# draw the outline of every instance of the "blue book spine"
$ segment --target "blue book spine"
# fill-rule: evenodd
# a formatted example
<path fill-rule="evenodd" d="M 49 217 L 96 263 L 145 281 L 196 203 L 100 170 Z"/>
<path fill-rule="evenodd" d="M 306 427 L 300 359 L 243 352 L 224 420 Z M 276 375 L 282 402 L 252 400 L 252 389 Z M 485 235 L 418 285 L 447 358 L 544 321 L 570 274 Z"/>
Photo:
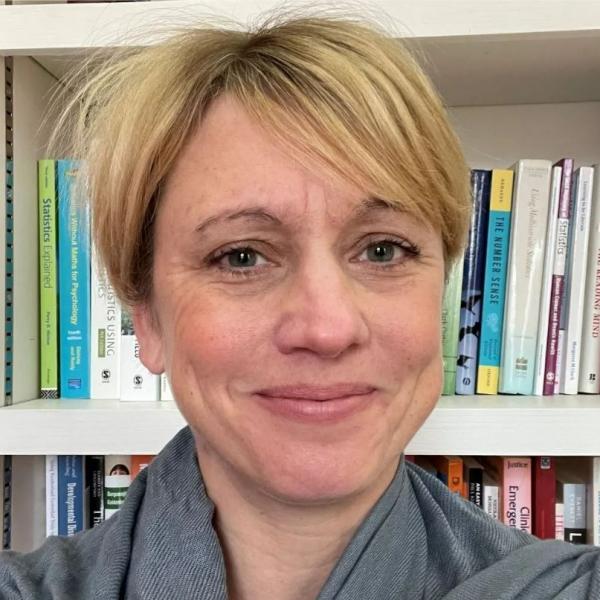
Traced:
<path fill-rule="evenodd" d="M 60 397 L 65 398 L 81 398 L 86 399 L 90 397 L 90 238 L 88 205 L 83 202 L 81 193 L 75 193 L 76 178 L 78 173 L 78 162 L 60 159 L 57 163 L 57 179 L 59 210 L 59 313 Z"/>
<path fill-rule="evenodd" d="M 75 455 L 60 455 L 58 459 L 58 535 L 71 536 L 85 528 L 84 517 L 84 502 L 85 486 L 83 457 Z"/>
<path fill-rule="evenodd" d="M 491 181 L 492 172 L 485 170 L 471 170 L 472 199 L 473 203 L 468 243 L 465 253 L 463 271 L 463 279 L 460 314 L 456 382 L 456 394 L 475 394 L 477 371 L 477 360 L 481 327 L 481 315 L 484 279 L 485 262 Z"/>

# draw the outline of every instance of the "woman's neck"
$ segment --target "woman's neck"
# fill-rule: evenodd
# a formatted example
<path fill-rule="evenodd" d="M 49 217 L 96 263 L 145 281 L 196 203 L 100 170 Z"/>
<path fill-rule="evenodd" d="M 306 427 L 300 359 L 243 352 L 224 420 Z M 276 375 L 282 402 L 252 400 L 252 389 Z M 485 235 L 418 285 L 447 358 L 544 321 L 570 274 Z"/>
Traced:
<path fill-rule="evenodd" d="M 199 453 L 201 468 L 208 494 L 216 507 L 214 525 L 222 546 L 227 572 L 227 582 L 230 600 L 311 600 L 315 599 L 358 527 L 394 476 L 396 464 L 390 467 L 388 477 L 382 478 L 381 485 L 344 502 L 305 506 L 282 502 L 246 485 L 228 468 L 203 451 Z"/>

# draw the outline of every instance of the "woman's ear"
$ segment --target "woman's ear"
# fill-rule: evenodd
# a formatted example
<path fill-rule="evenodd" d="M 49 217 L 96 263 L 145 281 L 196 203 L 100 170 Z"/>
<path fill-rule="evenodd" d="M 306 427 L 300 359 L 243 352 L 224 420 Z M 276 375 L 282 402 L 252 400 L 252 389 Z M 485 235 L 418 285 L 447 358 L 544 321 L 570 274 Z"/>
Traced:
<path fill-rule="evenodd" d="M 163 345 L 161 332 L 156 317 L 151 308 L 147 303 L 139 304 L 132 308 L 131 313 L 135 333 L 139 344 L 140 352 L 140 360 L 148 370 L 155 374 L 159 374 L 163 372 L 165 363 L 163 353 Z"/>

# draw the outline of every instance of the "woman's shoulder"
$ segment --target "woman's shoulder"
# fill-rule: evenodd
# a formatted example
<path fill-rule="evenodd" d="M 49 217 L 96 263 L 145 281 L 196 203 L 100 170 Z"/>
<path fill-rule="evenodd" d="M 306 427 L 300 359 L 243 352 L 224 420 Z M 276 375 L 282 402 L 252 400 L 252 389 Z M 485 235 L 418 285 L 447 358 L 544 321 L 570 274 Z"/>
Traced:
<path fill-rule="evenodd" d="M 447 590 L 447 595 L 441 596 L 446 600 L 493 599 L 502 598 L 508 600 L 519 598 L 536 599 L 558 598 L 573 600 L 600 598 L 600 547 L 575 545 L 555 540 L 542 540 L 532 535 L 507 526 L 488 515 L 477 506 L 448 489 L 440 480 L 416 465 L 407 463 L 407 473 L 426 533 L 429 548 L 435 549 L 428 554 L 431 567 L 440 574 L 437 584 Z"/>

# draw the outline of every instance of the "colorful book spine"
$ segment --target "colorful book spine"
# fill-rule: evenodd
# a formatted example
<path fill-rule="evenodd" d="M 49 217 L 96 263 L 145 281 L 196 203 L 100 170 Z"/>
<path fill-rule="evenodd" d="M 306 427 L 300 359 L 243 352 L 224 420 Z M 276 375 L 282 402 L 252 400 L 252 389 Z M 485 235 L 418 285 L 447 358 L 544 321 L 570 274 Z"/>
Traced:
<path fill-rule="evenodd" d="M 107 519 L 118 511 L 125 500 L 131 481 L 131 463 L 130 456 L 124 455 L 110 455 L 105 457 L 104 501 L 104 518 Z"/>
<path fill-rule="evenodd" d="M 45 459 L 46 502 L 46 536 L 58 535 L 58 455 L 47 455 Z"/>
<path fill-rule="evenodd" d="M 456 394 L 471 395 L 475 393 L 477 372 L 477 360 L 481 327 L 481 312 L 484 280 L 485 256 L 488 223 L 491 171 L 481 170 L 471 170 L 471 183 L 473 203 L 467 248 L 466 247 L 464 259 L 457 356 Z"/>
<path fill-rule="evenodd" d="M 510 527 L 515 528 L 528 533 L 532 533 L 532 505 L 531 482 L 531 458 L 503 458 L 503 476 L 502 480 L 503 494 L 503 522 Z"/>
<path fill-rule="evenodd" d="M 85 463 L 86 492 L 87 500 L 87 528 L 92 528 L 101 524 L 104 519 L 104 456 L 85 456 Z"/>
<path fill-rule="evenodd" d="M 120 395 L 120 355 L 121 333 L 121 308 L 114 291 L 107 278 L 105 270 L 100 267 L 94 247 L 92 247 L 91 276 L 91 399 L 118 399 Z"/>
<path fill-rule="evenodd" d="M 552 163 L 546 160 L 524 159 L 515 164 L 515 179 L 508 268 L 507 273 L 507 288 L 499 389 L 500 393 L 532 395 L 533 390 L 539 310 L 544 258 Z"/>
<path fill-rule="evenodd" d="M 121 318 L 121 385 L 120 400 L 125 401 L 158 401 L 160 396 L 160 377 L 152 373 L 144 366 L 140 359 L 140 350 L 138 341 L 134 331 L 133 324 L 130 316 L 126 310 L 122 309 Z"/>
<path fill-rule="evenodd" d="M 85 489 L 83 457 L 75 455 L 58 456 L 58 534 L 64 536 L 72 536 L 85 529 L 84 513 Z"/>
<path fill-rule="evenodd" d="M 559 219 L 558 209 L 560 198 L 560 188 L 562 173 L 562 167 L 554 166 L 552 170 L 552 178 L 548 219 L 546 249 L 544 263 L 538 327 L 538 334 L 536 352 L 536 362 L 533 394 L 539 396 L 543 395 L 546 370 L 546 354 L 549 326 L 550 309 L 552 294 L 552 283 L 554 268 L 554 259 L 556 251 L 556 242 Z"/>
<path fill-rule="evenodd" d="M 155 457 L 154 455 L 131 455 L 131 476 L 133 480 L 143 469 L 147 468 L 152 461 Z"/>
<path fill-rule="evenodd" d="M 58 312 L 57 289 L 57 204 L 56 191 L 55 160 L 38 160 L 39 237 L 40 314 L 40 378 L 41 398 L 50 399 L 58 399 Z"/>
<path fill-rule="evenodd" d="M 457 260 L 451 267 L 445 287 L 442 310 L 442 345 L 444 376 L 442 395 L 454 395 L 456 388 L 457 355 L 460 308 L 460 302 L 462 287 L 463 260 Z"/>
<path fill-rule="evenodd" d="M 570 232 L 568 277 L 565 283 L 565 304 L 566 316 L 565 337 L 560 378 L 560 392 L 564 394 L 577 394 L 579 383 L 579 373 L 581 349 L 581 339 L 583 319 L 583 310 L 589 234 L 593 179 L 593 169 L 589 167 L 581 167 L 575 172 L 573 183 L 574 199 Z"/>
<path fill-rule="evenodd" d="M 59 160 L 57 164 L 58 193 L 59 201 L 59 284 L 60 298 L 59 309 L 60 397 L 65 398 L 90 398 L 90 265 L 89 212 L 87 203 L 83 203 L 77 180 L 78 165 L 75 161 Z"/>
<path fill-rule="evenodd" d="M 433 456 L 429 458 L 436 469 L 437 477 L 446 484 L 449 490 L 462 496 L 464 495 L 464 488 L 463 484 L 464 480 L 463 465 L 463 461 L 461 457 L 455 456 Z"/>
<path fill-rule="evenodd" d="M 556 531 L 555 514 L 556 490 L 556 471 L 554 457 L 535 457 L 533 465 L 532 484 L 533 506 L 533 534 L 541 539 L 554 539 Z"/>
<path fill-rule="evenodd" d="M 592 457 L 592 471 L 591 494 L 591 524 L 590 522 L 591 532 L 589 542 L 596 546 L 600 546 L 600 457 Z"/>
<path fill-rule="evenodd" d="M 600 165 L 595 165 L 594 168 L 590 234 L 588 249 L 587 269 L 582 330 L 582 340 L 579 379 L 579 392 L 583 393 L 600 394 L 600 388 Z"/>
<path fill-rule="evenodd" d="M 587 487 L 585 483 L 571 483 L 565 482 L 563 486 L 564 518 L 564 540 L 576 544 L 587 544 L 586 512 L 586 501 Z"/>
<path fill-rule="evenodd" d="M 479 363 L 477 381 L 477 394 L 498 394 L 502 336 L 504 315 L 506 280 L 510 234 L 514 174 L 512 170 L 495 169 L 492 171 L 486 259 L 484 278 L 482 315 L 481 320 L 481 337 L 479 347 Z"/>

